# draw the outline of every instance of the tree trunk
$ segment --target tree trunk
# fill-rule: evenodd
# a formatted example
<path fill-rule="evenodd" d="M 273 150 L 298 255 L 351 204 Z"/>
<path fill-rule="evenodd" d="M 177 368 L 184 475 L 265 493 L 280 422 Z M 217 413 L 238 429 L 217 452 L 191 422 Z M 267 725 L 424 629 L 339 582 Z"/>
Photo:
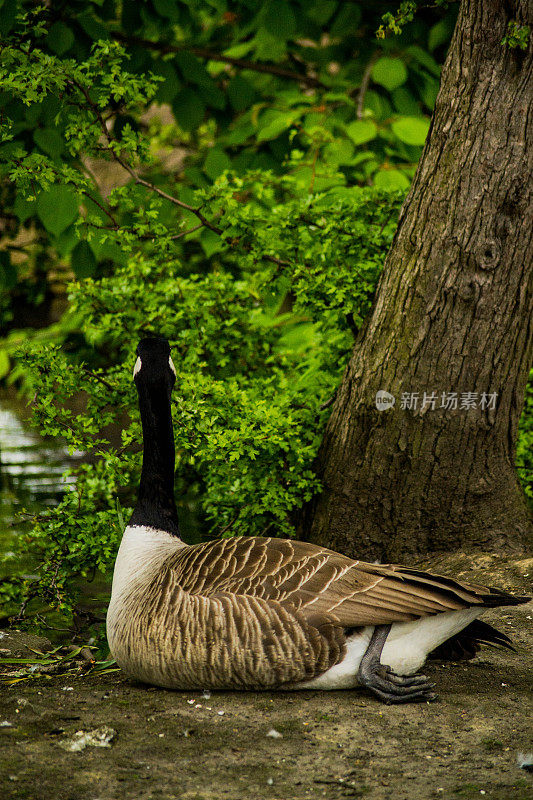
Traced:
<path fill-rule="evenodd" d="M 393 560 L 433 551 L 475 547 L 522 546 L 531 533 L 531 517 L 513 467 L 517 430 L 533 348 L 533 234 L 531 212 L 533 58 L 531 40 L 526 52 L 500 44 L 511 19 L 533 27 L 531 0 L 462 0 L 458 21 L 444 70 L 428 139 L 383 272 L 371 317 L 360 335 L 340 387 L 316 463 L 324 491 L 306 511 L 301 533 L 311 540 L 362 558 Z M 377 390 L 386 390 L 396 397 L 393 409 L 379 411 L 375 403 Z M 443 392 L 458 394 L 458 409 L 441 407 Z M 402 393 L 419 395 L 416 408 L 402 408 Z M 477 393 L 474 408 L 460 408 L 464 393 Z M 424 403 L 424 392 L 436 400 Z"/>

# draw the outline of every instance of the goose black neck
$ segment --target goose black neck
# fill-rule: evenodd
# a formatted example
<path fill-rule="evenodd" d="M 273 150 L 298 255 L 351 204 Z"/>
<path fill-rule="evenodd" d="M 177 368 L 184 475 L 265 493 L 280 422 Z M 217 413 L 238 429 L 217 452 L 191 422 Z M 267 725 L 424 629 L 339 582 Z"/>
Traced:
<path fill-rule="evenodd" d="M 170 390 L 167 384 L 162 382 L 146 383 L 140 381 L 137 385 L 143 435 L 143 462 L 137 503 L 129 524 L 147 526 L 162 530 L 174 535 L 179 535 L 177 512 L 174 496 L 174 476 L 175 454 L 170 399 Z"/>

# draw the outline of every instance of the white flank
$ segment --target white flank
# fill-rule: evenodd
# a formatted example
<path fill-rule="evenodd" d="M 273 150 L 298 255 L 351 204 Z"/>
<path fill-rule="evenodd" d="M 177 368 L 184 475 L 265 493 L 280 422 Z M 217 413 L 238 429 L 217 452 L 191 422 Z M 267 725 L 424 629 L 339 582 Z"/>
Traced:
<path fill-rule="evenodd" d="M 133 379 L 137 375 L 140 370 L 142 366 L 142 362 L 139 356 L 137 359 L 134 366 L 133 373 Z"/>
<path fill-rule="evenodd" d="M 181 539 L 166 532 L 148 526 L 128 526 L 124 532 L 114 568 L 111 599 L 107 617 L 108 627 L 112 624 L 116 614 L 120 614 L 120 605 L 134 588 L 140 585 L 147 585 L 152 576 L 159 571 L 165 558 L 186 545 Z"/>
<path fill-rule="evenodd" d="M 446 612 L 426 617 L 410 622 L 393 624 L 383 649 L 381 663 L 388 666 L 398 675 L 407 675 L 416 672 L 424 663 L 429 653 L 445 641 L 463 629 L 482 613 L 483 609 L 473 607 L 466 610 Z M 293 688 L 330 690 L 352 688 L 358 685 L 356 676 L 361 659 L 369 644 L 374 628 L 368 625 L 360 634 L 355 634 L 347 640 L 347 651 L 344 660 L 313 680 L 299 684 Z"/>

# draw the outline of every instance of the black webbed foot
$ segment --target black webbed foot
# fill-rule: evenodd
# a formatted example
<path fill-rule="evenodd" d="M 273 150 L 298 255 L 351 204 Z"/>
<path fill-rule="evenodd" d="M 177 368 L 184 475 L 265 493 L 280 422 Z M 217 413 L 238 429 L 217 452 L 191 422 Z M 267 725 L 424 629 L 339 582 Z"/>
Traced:
<path fill-rule="evenodd" d="M 437 700 L 437 695 L 432 691 L 436 686 L 423 675 L 401 676 L 393 672 L 391 668 L 381 663 L 379 657 L 362 658 L 357 676 L 359 683 L 373 692 L 379 699 L 388 704 L 394 704 L 414 702 L 431 702 Z"/>

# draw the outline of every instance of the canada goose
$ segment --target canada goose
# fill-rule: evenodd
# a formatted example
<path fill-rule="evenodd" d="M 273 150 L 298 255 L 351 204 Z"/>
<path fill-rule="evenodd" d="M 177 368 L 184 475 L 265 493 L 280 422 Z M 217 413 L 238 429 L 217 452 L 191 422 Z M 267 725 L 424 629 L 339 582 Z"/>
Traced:
<path fill-rule="evenodd" d="M 476 619 L 487 607 L 525 603 L 527 598 L 406 567 L 377 565 L 356 561 L 333 551 L 305 542 L 257 537 L 231 538 L 190 546 L 181 541 L 173 492 L 174 452 L 171 411 L 171 393 L 176 374 L 166 338 L 144 338 L 137 347 L 138 356 L 133 373 L 138 393 L 144 441 L 143 465 L 136 508 L 124 533 L 116 561 L 106 628 L 111 652 L 126 673 L 143 682 L 176 689 L 340 689 L 363 685 L 388 704 L 435 700 L 434 686 L 425 676 L 415 674 L 432 651 L 440 655 L 473 654 L 481 642 L 510 647 L 508 637 Z"/>

